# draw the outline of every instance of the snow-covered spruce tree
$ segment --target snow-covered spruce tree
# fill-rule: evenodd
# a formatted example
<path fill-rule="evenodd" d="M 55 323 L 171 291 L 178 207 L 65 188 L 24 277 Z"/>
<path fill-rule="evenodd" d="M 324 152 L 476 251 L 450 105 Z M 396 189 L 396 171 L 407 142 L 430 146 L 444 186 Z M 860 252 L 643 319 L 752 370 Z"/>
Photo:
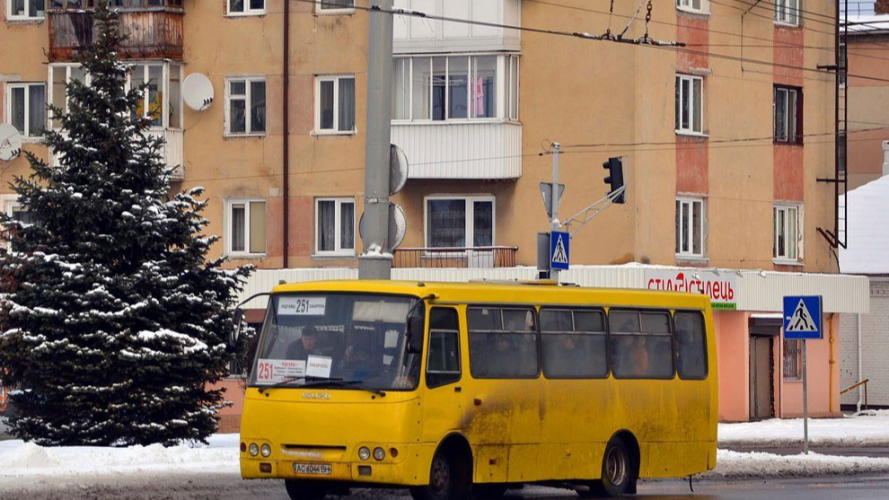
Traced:
<path fill-rule="evenodd" d="M 200 189 L 170 196 L 168 169 L 161 158 L 162 140 L 144 133 L 150 121 L 136 115 L 143 89 L 124 90 L 129 68 L 115 58 L 121 41 L 116 13 L 109 11 L 105 0 L 95 12 L 98 34 L 94 45 L 78 57 L 91 78 L 89 86 L 74 80 L 68 85 L 68 110 L 50 109 L 61 130 L 46 132 L 46 143 L 59 158 L 60 167 L 56 169 L 29 153 L 31 178 L 17 178 L 12 185 L 22 204 L 31 212 L 33 225 L 24 225 L 5 217 L 2 223 L 12 249 L 0 255 L 0 367 L 7 382 L 20 389 L 11 399 L 17 413 L 10 422 L 16 436 L 44 445 L 120 445 L 162 443 L 168 445 L 184 439 L 202 440 L 217 429 L 216 410 L 223 401 L 221 391 L 208 390 L 208 385 L 223 376 L 239 348 L 228 345 L 234 325 L 228 309 L 250 269 L 222 270 L 221 260 L 207 261 L 208 250 L 215 239 L 201 236 L 207 222 L 201 215 L 206 203 L 198 200 Z"/>

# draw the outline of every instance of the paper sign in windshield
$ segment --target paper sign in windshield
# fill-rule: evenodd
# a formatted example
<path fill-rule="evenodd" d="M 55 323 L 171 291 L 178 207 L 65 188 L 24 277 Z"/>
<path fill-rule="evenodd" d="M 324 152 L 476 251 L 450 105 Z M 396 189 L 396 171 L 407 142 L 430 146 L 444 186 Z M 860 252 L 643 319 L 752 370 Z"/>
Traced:
<path fill-rule="evenodd" d="M 294 315 L 317 316 L 321 316 L 325 314 L 326 304 L 326 297 L 305 297 L 281 296 L 278 301 L 278 315 Z"/>
<path fill-rule="evenodd" d="M 306 364 L 306 376 L 311 377 L 330 378 L 331 369 L 333 363 L 331 357 L 309 355 Z"/>
<path fill-rule="evenodd" d="M 274 384 L 305 376 L 306 372 L 306 362 L 302 360 L 259 359 L 257 366 L 257 374 L 256 383 L 263 385 Z"/>

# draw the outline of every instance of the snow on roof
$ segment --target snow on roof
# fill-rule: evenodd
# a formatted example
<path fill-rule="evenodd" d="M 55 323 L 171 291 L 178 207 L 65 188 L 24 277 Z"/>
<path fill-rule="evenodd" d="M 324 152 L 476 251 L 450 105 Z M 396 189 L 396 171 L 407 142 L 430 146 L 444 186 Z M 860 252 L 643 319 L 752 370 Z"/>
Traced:
<path fill-rule="evenodd" d="M 849 274 L 889 274 L 889 176 L 884 176 L 847 193 L 848 217 L 846 222 L 848 249 L 840 249 L 839 259 L 841 272 Z M 844 201 L 841 195 L 841 206 Z"/>
<path fill-rule="evenodd" d="M 872 32 L 889 31 L 889 15 L 885 14 L 867 14 L 863 15 L 849 15 L 846 21 L 848 25 L 847 29 L 850 34 L 858 33 L 863 34 Z"/>

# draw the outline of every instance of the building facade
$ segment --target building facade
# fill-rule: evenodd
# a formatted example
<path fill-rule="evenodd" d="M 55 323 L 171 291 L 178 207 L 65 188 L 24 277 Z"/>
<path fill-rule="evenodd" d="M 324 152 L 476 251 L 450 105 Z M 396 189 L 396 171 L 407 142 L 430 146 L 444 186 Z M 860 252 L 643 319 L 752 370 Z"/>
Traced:
<path fill-rule="evenodd" d="M 838 272 L 832 249 L 816 230 L 833 226 L 833 188 L 815 180 L 834 174 L 834 75 L 816 68 L 836 63 L 833 53 L 835 13 L 832 2 L 764 2 L 748 9 L 705 0 L 653 1 L 649 20 L 627 2 L 615 2 L 613 9 L 580 0 L 396 0 L 395 7 L 427 13 L 427 17 L 395 15 L 392 137 L 410 159 L 409 181 L 393 200 L 404 209 L 408 230 L 394 257 L 396 275 L 414 279 L 533 278 L 538 234 L 551 226 L 540 201 L 539 182 L 551 180 L 553 143 L 561 144 L 562 222 L 607 193 L 602 162 L 623 155 L 628 203 L 610 207 L 573 237 L 571 245 L 577 280 L 587 286 L 692 287 L 711 294 L 717 306 L 723 420 L 799 415 L 799 345 L 782 341 L 774 316 L 780 303 L 720 299 L 733 284 L 739 293 L 757 294 L 754 276 L 778 276 L 786 293 L 859 293 L 860 281 L 827 284 L 814 275 Z M 362 249 L 357 227 L 363 207 L 364 145 L 369 0 L 255 0 L 159 1 L 121 0 L 123 28 L 138 34 L 123 53 L 134 65 L 134 77 L 152 83 L 144 111 L 157 120 L 156 133 L 166 136 L 168 163 L 182 167 L 174 188 L 207 187 L 209 232 L 224 236 L 215 253 L 259 268 L 251 289 L 285 280 L 351 277 Z M 90 0 L 1 1 L 0 46 L 18 48 L 0 52 L 0 115 L 21 130 L 28 150 L 50 158 L 39 142 L 40 102 L 63 103 L 62 82 L 79 76 L 70 55 L 88 39 L 81 12 Z M 832 337 L 809 344 L 810 365 L 825 382 L 812 400 L 814 415 L 834 415 L 839 411 L 837 350 Z M 183 81 L 195 72 L 208 76 L 216 96 L 208 109 L 197 112 L 182 104 Z M 836 324 L 838 313 L 864 311 L 866 301 L 829 300 L 825 324 Z M 1 181 L 28 173 L 22 157 L 0 164 Z M 624 43 L 589 39 L 607 32 L 626 40 L 656 40 L 685 46 Z M 7 193 L 2 200 L 6 211 L 22 210 Z M 617 274 L 606 280 L 597 266 L 611 266 Z M 145 23 L 166 28 L 140 30 Z"/>

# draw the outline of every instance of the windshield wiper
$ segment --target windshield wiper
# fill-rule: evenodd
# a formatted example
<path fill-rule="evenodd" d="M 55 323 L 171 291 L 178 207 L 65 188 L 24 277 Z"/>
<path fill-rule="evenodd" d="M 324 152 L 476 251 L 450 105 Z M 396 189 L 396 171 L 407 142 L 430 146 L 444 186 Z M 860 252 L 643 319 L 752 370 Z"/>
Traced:
<path fill-rule="evenodd" d="M 264 386 L 258 389 L 261 394 L 268 390 L 276 388 L 287 387 L 294 382 L 303 381 L 321 381 L 328 382 L 330 381 L 339 382 L 343 380 L 340 378 L 328 378 L 312 376 L 297 376 L 268 386 Z"/>
<path fill-rule="evenodd" d="M 307 383 L 300 387 L 316 387 L 329 384 L 330 385 L 348 388 L 354 388 L 366 391 L 380 396 L 381 397 L 385 397 L 386 393 L 379 389 L 359 385 L 364 381 L 358 380 L 328 379 L 318 378 L 312 383 Z"/>

